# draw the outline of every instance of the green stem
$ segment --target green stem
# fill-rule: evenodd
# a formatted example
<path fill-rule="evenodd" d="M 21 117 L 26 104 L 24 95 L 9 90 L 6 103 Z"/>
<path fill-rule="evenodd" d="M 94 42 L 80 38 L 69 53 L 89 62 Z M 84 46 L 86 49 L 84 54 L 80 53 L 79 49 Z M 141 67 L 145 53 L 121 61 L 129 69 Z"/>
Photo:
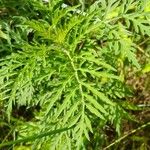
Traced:
<path fill-rule="evenodd" d="M 77 70 L 73 61 L 68 51 L 64 50 L 64 51 L 70 60 L 71 62 L 72 67 L 75 73 L 75 77 L 79 85 L 80 92 L 82 97 L 82 101 L 83 99 L 83 94 L 81 82 L 78 75 Z"/>
<path fill-rule="evenodd" d="M 30 136 L 26 138 L 21 139 L 13 141 L 11 141 L 0 144 L 0 148 L 4 147 L 5 146 L 16 144 L 22 143 L 23 142 L 34 141 L 34 140 L 48 136 L 59 133 L 72 129 L 74 126 L 71 126 L 73 127 L 59 129 L 47 132 L 41 133 L 42 134 L 38 134 L 31 136 Z"/>
<path fill-rule="evenodd" d="M 82 108 L 82 117 L 84 118 L 85 110 L 85 105 L 83 91 L 81 81 L 80 81 L 78 73 L 75 65 L 74 62 L 69 53 L 67 50 L 64 50 L 64 51 L 68 57 L 71 63 L 73 69 L 75 73 L 75 77 L 79 85 L 79 89 L 81 94 L 82 105 L 83 103 Z M 82 118 L 83 121 L 84 123 L 84 119 L 83 120 Z"/>

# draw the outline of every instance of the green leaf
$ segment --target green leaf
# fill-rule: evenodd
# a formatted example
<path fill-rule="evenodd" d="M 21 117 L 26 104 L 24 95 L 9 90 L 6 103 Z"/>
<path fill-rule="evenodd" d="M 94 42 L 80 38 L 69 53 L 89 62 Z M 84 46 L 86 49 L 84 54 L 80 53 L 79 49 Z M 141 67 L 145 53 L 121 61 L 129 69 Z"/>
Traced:
<path fill-rule="evenodd" d="M 69 121 L 68 127 L 70 127 L 76 124 L 81 116 L 82 113 L 80 112 L 78 112 L 78 114 L 73 116 Z"/>
<path fill-rule="evenodd" d="M 0 29 L 0 37 L 4 39 L 9 40 L 9 36 L 2 31 Z"/>
<path fill-rule="evenodd" d="M 62 106 L 61 104 L 56 114 L 55 115 L 56 118 L 60 115 L 62 111 L 66 108 L 67 104 L 71 101 L 71 97 L 73 97 L 75 93 L 76 89 L 74 90 L 67 95 L 66 96 L 66 97 L 63 102 Z"/>
<path fill-rule="evenodd" d="M 99 97 L 102 101 L 106 103 L 114 106 L 114 103 L 110 100 L 101 92 L 94 88 L 88 84 L 82 82 L 83 87 L 84 86 L 88 89 L 95 95 Z"/>
<path fill-rule="evenodd" d="M 47 107 L 47 110 L 45 114 L 46 117 L 49 113 L 52 107 L 56 101 L 60 98 L 63 91 L 63 88 L 59 89 L 57 93 L 53 94 L 55 95 L 50 99 L 50 102 Z"/>
<path fill-rule="evenodd" d="M 80 103 L 79 101 L 78 101 L 74 103 L 69 109 L 66 113 L 63 119 L 63 124 L 65 124 L 74 112 L 77 110 L 78 106 Z"/>
<path fill-rule="evenodd" d="M 83 129 L 83 130 L 86 137 L 90 142 L 90 139 L 88 131 L 85 126 Z"/>
<path fill-rule="evenodd" d="M 120 80 L 120 77 L 117 76 L 106 72 L 100 71 L 99 73 L 97 70 L 97 72 L 93 70 L 85 69 L 80 69 L 81 71 L 91 73 L 89 74 L 93 75 L 97 77 L 101 77 L 115 79 Z"/>
<path fill-rule="evenodd" d="M 107 114 L 107 113 L 104 107 L 98 103 L 96 99 L 95 100 L 92 96 L 85 94 L 84 95 L 90 103 L 94 105 L 94 107 L 98 109 L 100 111 L 105 114 Z"/>
<path fill-rule="evenodd" d="M 90 119 L 87 117 L 87 115 L 84 116 L 85 120 L 85 123 L 88 129 L 93 133 L 93 129 L 92 128 Z"/>
<path fill-rule="evenodd" d="M 87 103 L 86 102 L 86 106 L 89 111 L 94 114 L 98 117 L 104 120 L 105 120 L 104 116 L 95 108 L 91 105 Z"/>
<path fill-rule="evenodd" d="M 139 70 L 141 68 L 140 63 L 139 65 L 137 58 L 136 60 L 136 56 L 135 53 L 130 50 L 129 49 L 126 53 L 127 56 L 130 62 L 131 60 L 134 66 L 135 65 Z"/>
<path fill-rule="evenodd" d="M 104 61 L 100 59 L 94 58 L 96 57 L 91 56 L 91 52 L 89 56 L 88 54 L 86 57 L 85 53 L 86 54 L 85 52 L 81 58 L 89 61 L 90 62 L 94 62 L 96 64 L 105 68 L 113 71 L 117 71 L 115 68 L 108 64 Z"/>

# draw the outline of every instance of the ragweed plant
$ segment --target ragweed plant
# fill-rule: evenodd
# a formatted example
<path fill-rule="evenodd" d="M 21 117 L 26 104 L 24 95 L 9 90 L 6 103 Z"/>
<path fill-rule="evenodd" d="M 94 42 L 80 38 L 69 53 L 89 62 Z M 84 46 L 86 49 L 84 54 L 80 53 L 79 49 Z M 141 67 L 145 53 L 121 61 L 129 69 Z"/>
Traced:
<path fill-rule="evenodd" d="M 129 66 L 136 67 L 139 71 L 141 67 L 136 57 L 136 53 L 138 49 L 137 40 L 141 40 L 142 38 L 150 35 L 150 30 L 149 21 L 150 17 L 149 10 L 147 12 L 147 7 L 150 1 L 144 0 L 139 1 L 129 0 L 109 0 L 97 0 L 90 6 L 85 7 L 84 1 L 80 1 L 79 5 L 71 6 L 67 5 L 60 0 L 53 0 L 46 3 L 39 1 L 29 0 L 28 5 L 33 8 L 31 15 L 22 17 L 24 21 L 14 28 L 14 31 L 10 31 L 14 35 L 18 35 L 20 43 L 15 44 L 15 48 L 11 47 L 12 49 L 11 53 L 1 57 L 0 64 L 0 96 L 1 106 L 4 109 L 10 122 L 12 119 L 12 112 L 16 107 L 25 106 L 30 109 L 38 105 L 40 108 L 39 112 L 35 112 L 35 119 L 23 124 L 18 124 L 15 131 L 18 131 L 17 139 L 23 138 L 29 136 L 37 135 L 48 131 L 71 127 L 71 129 L 48 136 L 35 136 L 35 140 L 29 143 L 33 149 L 87 149 L 87 141 L 90 141 L 90 134 L 97 135 L 92 127 L 96 123 L 102 130 L 108 122 L 114 126 L 119 136 L 120 134 L 121 124 L 121 120 L 125 118 L 131 119 L 121 104 L 122 99 L 129 93 L 125 84 L 125 68 Z M 33 38 L 29 40 L 29 33 L 33 33 Z M 2 40 L 7 40 L 5 36 L 1 33 Z M 24 30 L 24 38 L 20 36 Z M 100 130 L 99 136 L 103 133 Z"/>

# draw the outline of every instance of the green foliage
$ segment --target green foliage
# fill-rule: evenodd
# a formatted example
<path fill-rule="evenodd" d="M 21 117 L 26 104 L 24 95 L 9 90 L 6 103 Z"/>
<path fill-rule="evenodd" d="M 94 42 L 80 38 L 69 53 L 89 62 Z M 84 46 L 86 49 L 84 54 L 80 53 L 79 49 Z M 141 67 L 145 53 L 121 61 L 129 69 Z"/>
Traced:
<path fill-rule="evenodd" d="M 18 138 L 53 130 L 74 126 L 74 128 L 58 134 L 37 139 L 31 143 L 33 149 L 86 149 L 86 141 L 91 139 L 89 134 L 95 134 L 93 131 L 93 126 L 95 122 L 103 127 L 109 122 L 114 126 L 119 136 L 120 134 L 121 124 L 121 120 L 125 118 L 131 119 L 120 102 L 129 92 L 125 84 L 125 68 L 132 66 L 140 70 L 141 66 L 136 56 L 137 48 L 136 37 L 150 36 L 150 15 L 147 9 L 148 0 L 137 2 L 133 0 L 108 0 L 97 0 L 90 6 L 81 1 L 74 6 L 64 5 L 63 1 L 59 0 L 53 0 L 48 3 L 44 3 L 41 1 L 28 0 L 26 8 L 34 8 L 28 15 L 20 16 L 13 16 L 11 19 L 14 25 L 1 21 L 0 40 L 2 46 L 0 51 L 2 55 L 0 62 L 0 101 L 10 122 L 12 118 L 12 112 L 15 107 L 26 106 L 29 108 L 36 106 L 40 106 L 40 111 L 35 113 L 35 120 L 28 124 L 19 124 L 16 128 L 19 133 Z M 30 34 L 33 34 L 33 38 L 30 40 Z"/>

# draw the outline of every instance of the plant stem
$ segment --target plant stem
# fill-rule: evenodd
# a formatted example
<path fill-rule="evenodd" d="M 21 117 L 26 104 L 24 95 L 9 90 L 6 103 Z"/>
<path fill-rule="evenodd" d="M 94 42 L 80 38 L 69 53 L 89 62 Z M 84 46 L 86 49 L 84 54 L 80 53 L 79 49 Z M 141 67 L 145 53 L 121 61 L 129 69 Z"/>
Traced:
<path fill-rule="evenodd" d="M 150 122 L 149 122 L 145 124 L 144 124 L 136 129 L 132 130 L 120 138 L 116 140 L 112 143 L 103 149 L 104 150 L 106 150 L 116 144 L 123 140 L 132 134 L 133 134 L 142 129 L 150 125 Z"/>
<path fill-rule="evenodd" d="M 11 141 L 0 144 L 0 148 L 4 147 L 5 146 L 16 144 L 18 144 L 24 142 L 33 141 L 37 139 L 41 138 L 55 134 L 56 134 L 69 130 L 73 128 L 75 126 L 73 126 L 69 128 L 64 128 L 51 131 L 46 132 L 39 134 L 35 134 L 37 135 L 30 136 L 26 138 L 21 139 L 13 141 Z"/>

